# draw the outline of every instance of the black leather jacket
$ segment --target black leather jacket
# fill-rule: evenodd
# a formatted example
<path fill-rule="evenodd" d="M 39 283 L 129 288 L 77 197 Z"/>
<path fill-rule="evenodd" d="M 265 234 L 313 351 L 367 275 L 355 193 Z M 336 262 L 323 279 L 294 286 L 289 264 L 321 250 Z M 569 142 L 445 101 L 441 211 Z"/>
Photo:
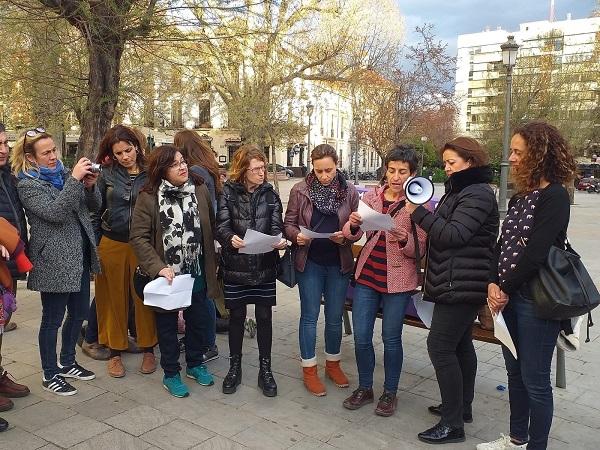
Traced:
<path fill-rule="evenodd" d="M 246 191 L 244 185 L 236 182 L 226 181 L 218 203 L 217 226 L 217 239 L 222 246 L 222 258 L 221 265 L 224 281 L 235 284 L 254 285 L 274 281 L 276 277 L 278 256 L 277 250 L 268 253 L 252 255 L 241 254 L 231 244 L 231 238 L 236 235 L 243 239 L 248 228 L 270 235 L 283 234 L 282 204 L 278 195 L 270 184 L 265 182 L 251 194 Z"/>
<path fill-rule="evenodd" d="M 97 184 L 102 196 L 102 206 L 97 215 L 93 215 L 94 228 L 98 242 L 103 235 L 113 240 L 124 242 L 128 242 L 132 213 L 139 193 L 146 181 L 146 174 L 142 170 L 132 182 L 127 170 L 120 165 L 115 163 L 113 166 L 105 167 L 98 180 Z"/>

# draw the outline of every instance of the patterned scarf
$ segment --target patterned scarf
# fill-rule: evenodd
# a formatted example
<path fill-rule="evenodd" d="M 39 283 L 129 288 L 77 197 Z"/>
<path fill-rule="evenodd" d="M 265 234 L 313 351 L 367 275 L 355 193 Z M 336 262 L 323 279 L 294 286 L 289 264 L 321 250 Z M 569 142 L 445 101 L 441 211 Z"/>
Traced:
<path fill-rule="evenodd" d="M 318 211 L 326 215 L 332 215 L 337 214 L 340 207 L 347 195 L 347 186 L 343 185 L 340 180 L 341 174 L 337 172 L 335 177 L 329 185 L 325 186 L 321 184 L 313 171 L 306 176 L 306 181 L 309 191 L 309 196 L 311 201 Z"/>
<path fill-rule="evenodd" d="M 515 268 L 525 248 L 533 226 L 535 210 L 540 194 L 540 190 L 535 190 L 524 196 L 517 198 L 508 212 L 502 226 L 501 243 L 501 250 L 498 268 L 500 281 L 504 282 L 509 273 Z"/>
<path fill-rule="evenodd" d="M 173 268 L 176 274 L 190 274 L 195 277 L 200 276 L 202 272 L 200 265 L 200 257 L 202 253 L 202 233 L 198 209 L 198 204 L 195 192 L 195 185 L 189 180 L 180 187 L 173 186 L 169 181 L 163 180 L 158 190 L 159 213 L 163 239 L 163 243 L 166 263 Z"/>

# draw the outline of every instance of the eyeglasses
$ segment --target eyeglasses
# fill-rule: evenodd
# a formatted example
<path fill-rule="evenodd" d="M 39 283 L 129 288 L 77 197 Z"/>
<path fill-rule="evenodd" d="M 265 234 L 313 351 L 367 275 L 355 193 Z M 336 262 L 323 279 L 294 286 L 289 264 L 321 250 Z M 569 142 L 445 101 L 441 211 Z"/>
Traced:
<path fill-rule="evenodd" d="M 253 173 L 253 174 L 257 174 L 266 172 L 266 167 L 264 166 L 259 166 L 261 167 L 249 168 L 248 171 L 249 171 Z"/>
<path fill-rule="evenodd" d="M 0 147 L 2 147 L 3 146 L 8 148 L 9 146 L 9 141 L 7 140 L 3 141 L 0 141 Z"/>
<path fill-rule="evenodd" d="M 173 169 L 177 169 L 185 167 L 187 167 L 187 162 L 183 159 L 178 162 L 177 161 L 170 165 L 170 168 Z"/>
<path fill-rule="evenodd" d="M 34 137 L 38 135 L 46 132 L 45 128 L 41 127 L 36 127 L 38 128 L 31 129 L 26 132 L 26 136 L 29 137 Z"/>

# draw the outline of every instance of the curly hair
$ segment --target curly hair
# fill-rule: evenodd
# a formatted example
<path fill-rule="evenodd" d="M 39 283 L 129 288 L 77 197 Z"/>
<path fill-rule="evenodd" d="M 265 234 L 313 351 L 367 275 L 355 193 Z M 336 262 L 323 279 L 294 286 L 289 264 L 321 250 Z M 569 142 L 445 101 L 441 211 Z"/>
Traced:
<path fill-rule="evenodd" d="M 527 146 L 527 151 L 519 165 L 519 171 L 512 175 L 519 193 L 528 192 L 538 187 L 542 178 L 551 183 L 567 184 L 573 179 L 576 173 L 576 165 L 569 144 L 554 126 L 542 121 L 532 121 L 515 129 L 512 136 L 521 135 Z"/>

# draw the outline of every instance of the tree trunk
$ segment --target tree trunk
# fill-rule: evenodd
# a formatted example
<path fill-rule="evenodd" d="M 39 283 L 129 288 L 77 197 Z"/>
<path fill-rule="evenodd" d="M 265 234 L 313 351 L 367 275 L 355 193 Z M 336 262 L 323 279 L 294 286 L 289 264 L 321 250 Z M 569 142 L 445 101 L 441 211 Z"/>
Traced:
<path fill-rule="evenodd" d="M 93 157 L 97 154 L 100 142 L 106 131 L 110 128 L 117 104 L 119 91 L 121 58 L 124 50 L 124 41 L 117 35 L 103 36 L 103 39 L 93 38 L 91 43 L 88 39 L 89 65 L 88 98 L 81 119 L 81 131 L 77 158 L 84 156 Z"/>

